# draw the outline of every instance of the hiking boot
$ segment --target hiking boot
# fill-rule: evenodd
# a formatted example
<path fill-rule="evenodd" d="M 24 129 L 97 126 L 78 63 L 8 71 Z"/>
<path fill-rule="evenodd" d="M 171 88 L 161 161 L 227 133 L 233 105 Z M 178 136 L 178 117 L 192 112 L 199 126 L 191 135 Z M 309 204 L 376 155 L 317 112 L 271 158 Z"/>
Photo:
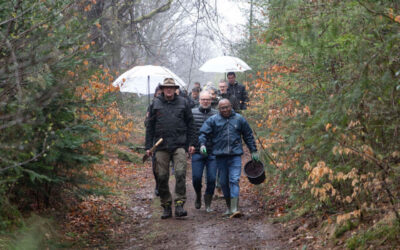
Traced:
<path fill-rule="evenodd" d="M 206 194 L 204 195 L 204 199 L 206 210 L 206 212 L 212 212 L 213 210 L 211 208 L 211 204 L 213 196 L 208 194 Z"/>
<path fill-rule="evenodd" d="M 231 208 L 231 213 L 232 213 L 230 217 L 231 218 L 237 218 L 242 217 L 243 214 L 239 211 L 238 206 L 239 198 L 237 197 L 233 198 L 231 198 L 230 206 Z"/>
<path fill-rule="evenodd" d="M 178 217 L 182 217 L 187 216 L 187 212 L 184 210 L 183 205 L 183 201 L 177 201 L 176 203 L 175 212 L 175 216 Z"/>
<path fill-rule="evenodd" d="M 172 217 L 172 211 L 171 206 L 164 206 L 164 210 L 162 216 L 161 214 L 161 219 L 166 219 Z"/>
<path fill-rule="evenodd" d="M 196 209 L 200 209 L 201 207 L 201 193 L 196 193 L 195 207 Z"/>
<path fill-rule="evenodd" d="M 232 214 L 231 209 L 231 203 L 230 198 L 225 198 L 226 206 L 227 204 L 227 209 L 223 214 L 223 216 L 230 216 Z"/>

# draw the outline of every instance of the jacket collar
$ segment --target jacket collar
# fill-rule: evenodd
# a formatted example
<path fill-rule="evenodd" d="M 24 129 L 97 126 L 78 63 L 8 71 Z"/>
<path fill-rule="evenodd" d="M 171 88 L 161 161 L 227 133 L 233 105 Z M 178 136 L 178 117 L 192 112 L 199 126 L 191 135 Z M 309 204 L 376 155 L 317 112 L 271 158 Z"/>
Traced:
<path fill-rule="evenodd" d="M 230 86 L 234 86 L 238 85 L 238 81 L 235 81 L 234 84 L 227 83 L 229 84 L 228 87 Z"/>
<path fill-rule="evenodd" d="M 200 106 L 198 107 L 200 108 L 198 108 L 201 113 L 209 113 L 211 110 L 211 106 L 208 108 L 204 108 Z"/>

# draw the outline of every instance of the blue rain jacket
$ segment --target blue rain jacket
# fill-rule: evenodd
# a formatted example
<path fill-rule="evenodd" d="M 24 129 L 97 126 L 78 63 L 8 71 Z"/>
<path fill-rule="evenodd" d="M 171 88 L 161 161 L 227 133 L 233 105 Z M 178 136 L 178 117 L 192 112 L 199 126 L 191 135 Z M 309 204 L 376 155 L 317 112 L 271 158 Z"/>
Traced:
<path fill-rule="evenodd" d="M 199 139 L 200 145 L 206 145 L 207 141 L 207 138 L 211 138 L 213 146 L 213 154 L 217 156 L 238 155 L 243 155 L 242 136 L 251 153 L 258 151 L 255 142 L 252 131 L 248 123 L 242 115 L 235 113 L 232 109 L 232 113 L 229 118 L 225 118 L 219 114 L 214 115 L 207 119 L 204 123 L 200 129 L 200 134 Z"/>

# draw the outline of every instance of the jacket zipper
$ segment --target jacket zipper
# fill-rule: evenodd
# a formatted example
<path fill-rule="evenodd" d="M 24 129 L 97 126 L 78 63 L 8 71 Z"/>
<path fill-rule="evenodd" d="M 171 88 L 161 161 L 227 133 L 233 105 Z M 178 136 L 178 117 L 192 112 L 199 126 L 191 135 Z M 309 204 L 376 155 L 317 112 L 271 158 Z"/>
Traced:
<path fill-rule="evenodd" d="M 227 119 L 228 133 L 228 155 L 230 152 L 230 133 L 229 122 L 229 118 Z"/>

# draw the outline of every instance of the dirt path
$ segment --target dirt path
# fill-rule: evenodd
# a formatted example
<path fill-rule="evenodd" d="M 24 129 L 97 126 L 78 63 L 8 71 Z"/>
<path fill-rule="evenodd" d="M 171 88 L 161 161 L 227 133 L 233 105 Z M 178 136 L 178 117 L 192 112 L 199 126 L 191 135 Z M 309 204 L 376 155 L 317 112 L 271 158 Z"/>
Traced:
<path fill-rule="evenodd" d="M 131 196 L 131 206 L 129 214 L 132 218 L 127 219 L 132 221 L 125 231 L 126 235 L 122 249 L 288 249 L 288 233 L 278 224 L 271 224 L 265 214 L 264 210 L 253 194 L 245 190 L 241 191 L 240 200 L 240 207 L 245 216 L 235 219 L 224 218 L 220 215 L 226 210 L 225 201 L 221 198 L 213 200 L 212 206 L 214 212 L 206 213 L 203 204 L 200 210 L 194 208 L 195 193 L 191 181 L 191 169 L 189 163 L 187 177 L 187 201 L 184 208 L 188 211 L 188 216 L 183 219 L 172 218 L 165 220 L 160 219 L 162 210 L 158 198 L 154 194 L 154 182 L 150 165 L 142 171 L 142 177 L 135 192 Z M 247 180 L 242 173 L 241 183 L 249 185 Z M 170 177 L 170 182 L 171 191 L 175 181 L 174 176 Z"/>

